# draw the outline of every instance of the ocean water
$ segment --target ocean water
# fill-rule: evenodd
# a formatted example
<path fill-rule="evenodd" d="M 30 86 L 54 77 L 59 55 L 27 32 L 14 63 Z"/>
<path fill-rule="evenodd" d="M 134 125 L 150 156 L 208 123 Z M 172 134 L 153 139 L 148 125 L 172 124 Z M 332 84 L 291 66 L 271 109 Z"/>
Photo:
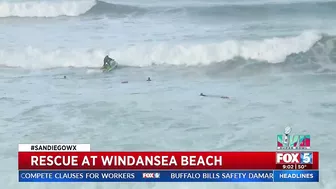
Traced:
<path fill-rule="evenodd" d="M 0 151 L 0 182 L 4 188 L 40 189 L 77 188 L 89 189 L 94 188 L 179 189 L 266 188 L 281 189 L 279 188 L 336 189 L 335 137 L 336 109 L 336 1 L 308 0 L 233 0 L 131 0 L 103 1 L 83 0 L 73 1 L 57 0 L 33 1 L 0 1 Z M 270 184 L 250 183 L 94 183 L 59 184 L 43 183 L 17 183 L 17 143 L 90 143 L 93 150 L 172 150 L 273 151 L 276 147 L 276 135 L 289 125 L 293 127 L 293 132 L 311 134 L 313 150 L 320 151 L 321 181 L 313 184 L 285 183 Z M 100 68 L 106 53 L 118 61 L 121 67 L 110 73 L 101 73 Z M 200 97 L 200 93 L 231 97 L 227 99 Z M 151 76 L 151 83 L 145 80 Z"/>

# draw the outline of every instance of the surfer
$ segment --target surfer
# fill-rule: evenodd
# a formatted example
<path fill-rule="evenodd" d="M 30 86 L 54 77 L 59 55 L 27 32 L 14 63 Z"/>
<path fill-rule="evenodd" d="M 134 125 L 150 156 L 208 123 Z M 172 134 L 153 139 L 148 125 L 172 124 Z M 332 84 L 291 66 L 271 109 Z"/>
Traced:
<path fill-rule="evenodd" d="M 209 95 L 206 95 L 202 93 L 200 93 L 200 96 L 209 97 L 214 97 L 226 99 L 229 99 L 229 97 L 225 96 Z"/>
<path fill-rule="evenodd" d="M 105 69 L 109 67 L 111 67 L 111 66 L 110 62 L 115 60 L 111 58 L 107 55 L 106 55 L 104 59 L 103 69 L 104 68 Z"/>
<path fill-rule="evenodd" d="M 148 77 L 147 81 L 151 81 L 151 79 L 152 78 Z"/>

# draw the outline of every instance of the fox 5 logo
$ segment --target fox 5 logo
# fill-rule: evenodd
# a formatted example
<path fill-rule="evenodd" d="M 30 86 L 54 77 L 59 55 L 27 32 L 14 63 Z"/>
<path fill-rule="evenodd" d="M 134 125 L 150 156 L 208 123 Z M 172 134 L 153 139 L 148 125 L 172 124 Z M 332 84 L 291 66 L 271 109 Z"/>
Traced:
<path fill-rule="evenodd" d="M 142 176 L 144 178 L 160 178 L 160 173 L 143 173 Z"/>
<path fill-rule="evenodd" d="M 312 164 L 313 162 L 313 157 L 312 153 L 300 153 L 300 163 L 305 164 Z"/>
<path fill-rule="evenodd" d="M 277 153 L 276 163 L 279 164 L 312 164 L 313 160 L 313 158 L 312 153 L 291 153 L 285 152 L 287 153 Z"/>

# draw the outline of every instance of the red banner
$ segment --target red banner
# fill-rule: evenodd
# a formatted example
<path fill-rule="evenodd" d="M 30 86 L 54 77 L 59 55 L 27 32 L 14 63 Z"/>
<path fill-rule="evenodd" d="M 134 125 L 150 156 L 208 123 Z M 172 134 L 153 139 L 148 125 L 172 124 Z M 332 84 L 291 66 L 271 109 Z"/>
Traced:
<path fill-rule="evenodd" d="M 167 170 L 177 169 L 184 170 L 259 170 L 292 169 L 299 167 L 302 169 L 319 169 L 319 152 L 288 152 L 288 155 L 283 153 L 277 156 L 277 152 L 18 152 L 18 167 L 20 170 L 25 169 L 35 170 L 50 169 L 81 169 L 94 170 L 103 169 L 126 170 L 156 170 L 154 169 Z M 299 157 L 305 157 L 309 154 L 311 158 L 309 161 Z M 297 159 L 288 159 L 293 153 Z M 288 160 L 288 164 L 283 162 Z"/>

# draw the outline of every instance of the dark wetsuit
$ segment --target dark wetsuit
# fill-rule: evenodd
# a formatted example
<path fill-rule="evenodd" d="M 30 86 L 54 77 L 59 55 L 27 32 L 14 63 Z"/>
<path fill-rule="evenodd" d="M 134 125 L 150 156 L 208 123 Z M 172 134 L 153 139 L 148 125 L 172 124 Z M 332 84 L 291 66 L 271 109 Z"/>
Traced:
<path fill-rule="evenodd" d="M 106 56 L 105 55 L 103 67 L 106 68 L 104 67 L 110 66 L 110 62 L 112 59 L 110 57 Z"/>

